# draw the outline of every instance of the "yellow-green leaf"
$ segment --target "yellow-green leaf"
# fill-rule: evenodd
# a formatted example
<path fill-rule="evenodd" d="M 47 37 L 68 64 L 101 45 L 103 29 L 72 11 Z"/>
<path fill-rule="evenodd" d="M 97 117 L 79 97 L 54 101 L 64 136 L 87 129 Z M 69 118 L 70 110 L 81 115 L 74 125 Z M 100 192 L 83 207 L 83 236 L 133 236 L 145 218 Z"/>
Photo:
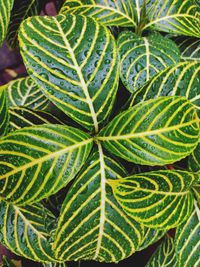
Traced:
<path fill-rule="evenodd" d="M 10 20 L 10 16 L 12 8 L 14 1 L 15 0 L 1 0 L 0 5 L 0 46 L 1 46 L 3 42 L 7 32 L 8 25 Z"/>

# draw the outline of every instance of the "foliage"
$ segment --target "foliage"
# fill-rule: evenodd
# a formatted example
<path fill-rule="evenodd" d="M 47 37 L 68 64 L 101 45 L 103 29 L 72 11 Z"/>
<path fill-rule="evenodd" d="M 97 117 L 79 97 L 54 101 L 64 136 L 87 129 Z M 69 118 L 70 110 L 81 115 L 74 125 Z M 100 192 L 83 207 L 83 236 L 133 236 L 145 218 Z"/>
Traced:
<path fill-rule="evenodd" d="M 150 259 L 146 266 L 199 266 L 200 245 L 198 236 L 200 223 L 199 207 L 200 169 L 199 135 L 200 95 L 199 84 L 200 74 L 199 37 L 199 7 L 196 1 L 148 0 L 105 1 L 101 0 L 66 0 L 57 16 L 33 16 L 40 14 L 45 1 L 22 1 L 20 8 L 19 1 L 3 1 L 0 5 L 0 44 L 5 38 L 11 47 L 19 47 L 28 76 L 14 80 L 0 87 L 0 242 L 16 254 L 40 263 L 44 266 L 66 266 L 68 261 L 93 260 L 101 262 L 118 262 L 147 247 L 164 237 L 160 245 Z M 171 228 L 176 228 L 176 233 L 174 238 L 167 233 Z M 125 106 L 121 98 L 126 100 Z"/>

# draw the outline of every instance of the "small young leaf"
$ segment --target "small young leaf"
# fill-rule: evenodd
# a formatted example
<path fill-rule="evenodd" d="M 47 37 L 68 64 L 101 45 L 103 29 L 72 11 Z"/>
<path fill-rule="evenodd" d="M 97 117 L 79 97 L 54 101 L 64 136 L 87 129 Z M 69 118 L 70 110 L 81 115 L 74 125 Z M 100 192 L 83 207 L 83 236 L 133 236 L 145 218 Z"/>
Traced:
<path fill-rule="evenodd" d="M 163 242 L 161 244 L 156 251 L 152 256 L 146 266 L 147 267 L 176 267 L 177 265 L 177 263 L 175 251 L 174 242 L 172 238 L 167 236 Z M 185 265 L 181 266 L 183 267 Z"/>
<path fill-rule="evenodd" d="M 166 68 L 179 62 L 180 60 L 180 53 L 178 48 L 176 44 L 171 40 L 167 38 L 163 37 L 159 34 L 152 34 L 146 37 L 140 37 L 134 33 L 129 31 L 126 31 L 121 33 L 118 39 L 118 47 L 121 59 L 121 70 L 120 72 L 122 81 L 127 88 L 131 92 L 135 91 L 147 82 L 150 78 L 154 76 L 159 72 Z"/>
<path fill-rule="evenodd" d="M 4 86 L 2 87 L 0 87 L 0 136 L 4 135 L 6 134 L 9 122 L 8 104 L 8 102 L 6 96 L 6 91 Z"/>
<path fill-rule="evenodd" d="M 21 51 L 25 63 L 31 76 L 37 83 L 41 85 L 43 91 L 49 99 L 63 111 L 73 119 L 88 129 L 98 132 L 99 124 L 103 123 L 109 115 L 112 109 L 118 87 L 119 73 L 117 48 L 114 39 L 109 30 L 105 27 L 100 25 L 93 19 L 81 16 L 73 16 L 69 15 L 60 15 L 56 17 L 33 17 L 26 20 L 21 24 L 19 36 Z"/>
<path fill-rule="evenodd" d="M 54 246 L 58 258 L 66 261 L 77 260 L 94 260 L 102 262 L 117 262 L 133 254 L 143 240 L 143 227 L 133 219 L 126 215 L 114 198 L 112 191 L 106 180 L 110 179 L 114 179 L 121 177 L 126 176 L 126 173 L 120 165 L 112 159 L 104 154 L 100 144 L 98 144 L 98 151 L 93 154 L 81 171 L 76 181 L 68 193 L 61 210 Z"/>
<path fill-rule="evenodd" d="M 10 20 L 10 16 L 14 1 L 15 0 L 3 0 L 1 1 L 0 2 L 0 46 L 1 46 L 3 42 L 7 32 L 8 25 Z"/>
<path fill-rule="evenodd" d="M 176 162 L 190 154 L 195 148 L 197 146 L 199 133 L 199 120 L 192 104 L 184 98 L 175 96 L 173 97 L 160 97 L 156 99 L 146 101 L 128 109 L 117 116 L 104 128 L 96 138 L 101 141 L 104 146 L 111 152 L 120 157 L 128 161 L 144 165 L 164 165 Z"/>
<path fill-rule="evenodd" d="M 42 110 L 46 108 L 49 102 L 48 100 L 43 93 L 40 88 L 30 77 L 25 77 L 27 78 L 20 78 L 12 81 L 5 85 L 9 106 L 21 106 L 29 108 L 37 109 Z"/>
<path fill-rule="evenodd" d="M 15 204 L 22 204 L 33 203 L 34 201 L 38 201 L 55 193 L 73 179 L 89 155 L 92 145 L 93 140 L 85 133 L 75 128 L 71 127 L 50 124 L 46 125 L 29 127 L 16 131 L 1 139 L 0 144 L 0 152 L 1 156 L 0 169 L 0 197 Z"/>
<path fill-rule="evenodd" d="M 157 229 L 158 228 L 166 230 L 177 226 L 187 219 L 191 212 L 193 207 L 193 202 L 194 198 L 191 191 L 191 187 L 196 179 L 195 175 L 191 173 L 183 171 L 167 171 L 154 171 L 146 173 L 134 175 L 129 177 L 109 182 L 113 189 L 114 194 L 118 202 L 127 214 L 148 227 Z"/>
<path fill-rule="evenodd" d="M 196 201 L 195 204 L 193 211 L 188 219 L 182 224 L 177 228 L 176 232 L 175 241 L 175 245 L 178 262 L 178 266 L 180 267 L 184 266 L 185 267 L 198 267 L 200 263 L 200 210 L 199 205 Z"/>
<path fill-rule="evenodd" d="M 14 253 L 16 254 L 35 261 L 44 262 L 55 261 L 54 253 L 51 248 L 51 245 L 49 241 L 50 237 L 50 233 L 47 231 L 46 226 L 48 224 L 52 224 L 55 219 L 51 213 L 40 204 L 28 205 L 21 207 L 2 201 L 0 203 L 0 242 L 3 244 Z"/>
<path fill-rule="evenodd" d="M 131 100 L 130 106 L 141 102 L 146 100 L 156 98 L 160 96 L 166 96 L 171 95 L 184 96 L 194 104 L 198 111 L 200 116 L 200 91 L 199 87 L 200 71 L 200 61 L 195 61 L 193 62 L 182 62 L 172 67 L 167 68 L 159 73 L 148 82 L 141 88 L 134 93 Z"/>

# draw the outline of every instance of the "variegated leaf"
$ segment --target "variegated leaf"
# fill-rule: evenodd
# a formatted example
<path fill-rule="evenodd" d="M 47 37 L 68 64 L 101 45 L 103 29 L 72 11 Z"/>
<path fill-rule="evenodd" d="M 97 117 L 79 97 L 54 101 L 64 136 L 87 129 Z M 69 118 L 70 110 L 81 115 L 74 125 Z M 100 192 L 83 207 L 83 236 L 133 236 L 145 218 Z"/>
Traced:
<path fill-rule="evenodd" d="M 118 39 L 118 47 L 120 55 L 121 61 L 121 70 L 120 72 L 122 81 L 126 87 L 130 92 L 136 91 L 140 87 L 146 83 L 152 76 L 154 76 L 162 70 L 166 68 L 179 62 L 180 60 L 180 53 L 178 48 L 176 44 L 171 40 L 167 38 L 163 37 L 159 34 L 152 34 L 146 37 L 141 37 L 130 31 L 126 31 L 121 33 Z"/>
<path fill-rule="evenodd" d="M 46 226 L 53 224 L 55 220 L 54 216 L 46 209 L 40 204 L 28 205 L 21 207 L 2 201 L 0 203 L 0 242 L 2 243 L 9 249 L 14 253 L 23 257 L 28 258 L 35 261 L 44 262 L 55 261 L 54 252 L 52 251 L 50 242 L 51 238 L 50 234 Z"/>
<path fill-rule="evenodd" d="M 161 230 L 149 228 L 145 227 L 144 238 L 143 236 L 143 241 L 137 250 L 137 251 L 141 251 L 141 250 L 145 249 L 159 240 L 166 234 L 166 231 L 165 230 Z"/>
<path fill-rule="evenodd" d="M 154 171 L 135 175 L 114 181 L 108 181 L 112 188 L 115 196 L 118 202 L 127 214 L 136 220 L 148 227 L 158 229 L 158 228 L 167 230 L 168 229 L 173 228 L 180 224 L 187 219 L 191 212 L 193 207 L 193 202 L 194 198 L 192 193 L 191 188 L 197 178 L 195 174 L 183 171 L 161 171 Z"/>
<path fill-rule="evenodd" d="M 193 210 L 189 218 L 181 225 L 176 229 L 175 244 L 176 251 L 178 262 L 178 266 L 180 267 L 184 266 L 185 267 L 196 267 L 200 266 L 200 213 L 200 206 L 199 208 L 200 203 L 198 204 L 195 200 L 195 205 Z"/>
<path fill-rule="evenodd" d="M 175 95 L 179 96 L 183 96 L 189 100 L 193 103 L 197 110 L 200 116 L 200 89 L 199 85 L 200 79 L 200 61 L 195 61 L 193 62 L 182 62 L 166 69 L 160 72 L 141 88 L 134 93 L 130 102 L 130 107 L 142 101 L 144 101 L 162 96 Z"/>
<path fill-rule="evenodd" d="M 28 17 L 39 15 L 41 11 L 45 4 L 46 0 L 15 0 L 11 14 L 11 18 L 8 29 L 7 35 L 6 39 L 7 38 L 8 43 L 11 48 L 16 48 L 18 44 L 18 32 L 20 24 L 20 23 Z"/>
<path fill-rule="evenodd" d="M 150 28 L 165 32 L 174 33 L 178 35 L 184 35 L 189 36 L 200 37 L 200 33 L 199 12 L 200 11 L 199 6 L 196 0 L 151 0 L 152 5 L 148 8 L 147 12 L 149 21 L 143 28 L 142 31 Z"/>
<path fill-rule="evenodd" d="M 10 16 L 14 1 L 15 0 L 2 0 L 0 3 L 0 46 L 1 46 L 3 42 L 7 32 L 8 25 L 10 20 Z"/>
<path fill-rule="evenodd" d="M 139 246 L 143 239 L 143 227 L 134 220 L 125 214 L 116 201 L 112 193 L 112 189 L 107 182 L 108 179 L 115 179 L 126 175 L 124 169 L 115 161 L 111 158 L 105 155 L 100 144 L 98 144 L 98 152 L 95 152 L 81 171 L 76 181 L 68 193 L 61 210 L 54 246 L 53 246 L 56 251 L 56 255 L 59 259 L 68 261 L 77 260 L 94 260 L 102 262 L 117 262 L 131 255 Z"/>
<path fill-rule="evenodd" d="M 46 108 L 49 102 L 48 100 L 43 93 L 40 87 L 29 77 L 24 77 L 26 78 L 20 78 L 12 81 L 5 85 L 6 90 L 9 104 L 9 106 L 21 106 L 29 108 L 38 109 L 42 110 Z"/>
<path fill-rule="evenodd" d="M 51 101 L 73 119 L 88 129 L 98 132 L 100 123 L 101 125 L 108 117 L 112 109 L 118 85 L 119 72 L 118 63 L 118 56 L 115 41 L 110 32 L 106 27 L 100 25 L 92 19 L 81 16 L 73 16 L 68 14 L 66 15 L 60 15 L 56 17 L 36 17 L 30 18 L 21 24 L 21 28 L 19 36 L 21 51 L 25 63 L 31 76 L 36 82 L 42 86 L 42 90 Z M 51 30 L 51 35 L 48 34 Z"/>
<path fill-rule="evenodd" d="M 6 96 L 6 92 L 4 88 L 5 87 L 0 87 L 0 136 L 4 135 L 5 134 L 6 134 L 9 122 L 8 103 Z"/>
<path fill-rule="evenodd" d="M 188 166 L 190 171 L 196 172 L 200 172 L 200 144 L 199 142 L 195 150 L 189 155 L 188 162 Z"/>
<path fill-rule="evenodd" d="M 67 263 L 45 263 L 44 262 L 43 267 L 67 267 L 68 266 Z"/>
<path fill-rule="evenodd" d="M 0 144 L 0 197 L 19 205 L 30 203 L 43 199 L 55 193 L 69 182 L 77 173 L 87 158 L 90 152 L 93 140 L 85 133 L 75 128 L 71 127 L 50 124 L 46 125 L 29 127 L 16 131 L 1 139 Z"/>
<path fill-rule="evenodd" d="M 173 163 L 189 155 L 195 148 L 197 146 L 199 134 L 199 120 L 193 105 L 184 98 L 175 96 L 173 97 L 162 97 L 140 103 L 135 106 L 128 109 L 117 116 L 104 128 L 96 138 L 102 142 L 103 146 L 116 155 L 128 161 L 143 165 L 164 165 Z"/>
<path fill-rule="evenodd" d="M 157 249 L 156 251 L 152 256 L 146 266 L 147 267 L 175 267 L 177 266 L 177 262 L 176 258 L 175 249 L 173 238 L 172 238 L 168 236 L 165 239 Z"/>

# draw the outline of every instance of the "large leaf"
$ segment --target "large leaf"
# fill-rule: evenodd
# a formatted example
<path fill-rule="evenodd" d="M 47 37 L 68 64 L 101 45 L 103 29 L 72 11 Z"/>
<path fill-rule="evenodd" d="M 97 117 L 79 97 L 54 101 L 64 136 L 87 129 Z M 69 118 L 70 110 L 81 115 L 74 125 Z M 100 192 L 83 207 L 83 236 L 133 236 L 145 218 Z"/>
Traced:
<path fill-rule="evenodd" d="M 172 67 L 170 67 L 160 72 L 141 88 L 134 93 L 131 101 L 130 106 L 131 106 L 142 101 L 162 96 L 175 95 L 180 96 L 184 96 L 194 104 L 198 111 L 200 116 L 200 91 L 199 87 L 200 71 L 200 61 L 195 61 L 193 62 L 182 62 Z"/>
<path fill-rule="evenodd" d="M 189 172 L 179 171 L 159 170 L 161 171 L 154 171 L 146 173 L 134 175 L 126 178 L 108 182 L 112 187 L 115 196 L 118 202 L 126 212 L 128 214 L 143 224 L 151 228 L 169 229 L 175 227 L 183 222 L 190 214 L 192 210 L 194 198 L 191 191 L 191 187 L 195 181 L 196 176 Z"/>
<path fill-rule="evenodd" d="M 180 97 L 161 97 L 156 99 L 146 101 L 128 109 L 117 116 L 104 128 L 96 138 L 101 141 L 108 150 L 118 156 L 128 161 L 144 165 L 163 165 L 175 162 L 185 157 L 191 153 L 198 143 L 199 127 L 197 114 L 192 104 L 185 99 Z"/>
<path fill-rule="evenodd" d="M 22 204 L 34 202 L 47 197 L 53 194 L 66 185 L 76 174 L 84 163 L 91 149 L 92 143 L 92 139 L 85 133 L 75 128 L 71 127 L 50 124 L 47 125 L 28 127 L 10 134 L 0 141 L 0 197 L 1 197 L 16 204 Z"/>
<path fill-rule="evenodd" d="M 9 105 L 10 106 L 23 106 L 29 108 L 37 109 L 41 109 L 42 110 L 46 108 L 49 102 L 48 100 L 43 93 L 40 88 L 30 77 L 25 77 L 27 78 L 20 78 L 10 82 L 4 86 L 6 89 Z"/>
<path fill-rule="evenodd" d="M 61 119 L 56 116 L 44 111 L 34 110 L 22 107 L 13 107 L 9 109 L 10 119 L 10 130 L 15 130 L 26 127 L 36 125 L 49 124 L 47 123 L 58 124 L 68 124 L 67 121 L 66 121 L 61 118 Z"/>
<path fill-rule="evenodd" d="M 188 164 L 189 170 L 194 171 L 192 172 L 196 172 L 200 171 L 200 144 L 199 142 L 196 148 L 189 156 L 188 160 Z"/>
<path fill-rule="evenodd" d="M 152 256 L 146 266 L 147 267 L 175 267 L 177 266 L 177 262 L 176 258 L 175 249 L 173 238 L 172 238 L 168 236 L 165 239 L 157 249 L 156 251 Z"/>
<path fill-rule="evenodd" d="M 195 202 L 195 205 L 193 211 L 187 221 L 178 227 L 176 231 L 175 241 L 176 255 L 177 253 L 178 262 L 178 266 L 180 267 L 184 266 L 185 267 L 198 267 L 200 264 L 200 235 L 200 209 L 199 207 L 200 203 Z"/>
<path fill-rule="evenodd" d="M 196 38 L 188 37 L 178 36 L 180 37 L 173 38 L 173 39 L 177 44 L 181 52 L 181 57 L 182 59 L 187 61 L 190 60 L 200 60 L 200 39 Z"/>
<path fill-rule="evenodd" d="M 28 17 L 34 16 L 35 15 L 39 15 L 42 9 L 45 4 L 46 0 L 15 0 L 11 14 L 11 18 L 8 29 L 7 38 L 8 43 L 10 47 L 15 48 L 18 44 L 18 33 L 19 27 L 21 22 Z"/>
<path fill-rule="evenodd" d="M 73 14 L 81 14 L 87 16 L 93 17 L 99 22 L 107 26 L 116 26 L 131 27 L 135 27 L 137 23 L 138 17 L 140 16 L 141 0 L 118 0 L 114 1 L 110 0 L 106 1 L 102 0 L 74 0 L 76 1 L 66 0 L 60 12 L 63 13 L 67 12 Z"/>
<path fill-rule="evenodd" d="M 153 76 L 154 76 L 159 72 L 164 69 L 179 62 L 180 58 L 180 53 L 178 48 L 175 43 L 171 40 L 167 38 L 163 37 L 159 34 L 152 34 L 146 37 L 140 37 L 134 33 L 126 31 L 121 33 L 118 39 L 118 47 L 121 59 L 121 70 L 120 72 L 122 81 L 129 91 L 132 92 L 139 88 Z"/>
<path fill-rule="evenodd" d="M 10 16 L 12 8 L 14 1 L 15 0 L 2 0 L 0 3 L 0 46 L 1 46 L 6 35 L 8 26 L 10 20 Z"/>
<path fill-rule="evenodd" d="M 3 87 L 1 87 L 0 90 L 0 136 L 4 135 L 7 131 L 9 120 L 8 106 L 8 102 L 6 97 L 6 93 Z"/>
<path fill-rule="evenodd" d="M 100 25 L 92 19 L 80 16 L 74 16 L 68 15 L 60 15 L 56 17 L 35 17 L 27 19 L 21 26 L 19 37 L 22 55 L 29 72 L 34 80 L 41 85 L 43 91 L 51 101 L 61 109 L 68 115 L 83 126 L 90 130 L 94 129 L 98 133 L 99 124 L 103 123 L 111 112 L 116 93 L 118 86 L 118 56 L 115 41 L 110 32 L 106 27 Z"/>
<path fill-rule="evenodd" d="M 51 213 L 40 204 L 28 205 L 21 207 L 2 201 L 0 203 L 0 242 L 2 243 L 9 249 L 16 254 L 31 259 L 35 261 L 55 261 L 54 254 L 51 249 L 51 245 L 49 241 L 51 237 L 47 226 L 52 224 L 55 219 Z"/>
<path fill-rule="evenodd" d="M 112 190 L 106 181 L 109 179 L 114 179 L 122 177 L 127 174 L 120 165 L 112 159 L 104 154 L 100 144 L 98 144 L 98 152 L 95 152 L 81 171 L 79 176 L 67 195 L 61 210 L 61 214 L 58 223 L 57 232 L 54 245 L 56 252 L 56 256 L 60 259 L 68 261 L 75 260 L 94 260 L 102 262 L 117 262 L 131 255 L 137 248 L 141 242 L 143 237 L 143 227 L 124 213 L 116 201 L 112 193 Z"/>
<path fill-rule="evenodd" d="M 200 37 L 199 16 L 199 6 L 196 0 L 151 0 L 152 6 L 147 10 L 149 22 L 143 27 L 143 31 L 149 28 L 154 29 L 165 32 L 174 33 L 180 35 Z"/>

